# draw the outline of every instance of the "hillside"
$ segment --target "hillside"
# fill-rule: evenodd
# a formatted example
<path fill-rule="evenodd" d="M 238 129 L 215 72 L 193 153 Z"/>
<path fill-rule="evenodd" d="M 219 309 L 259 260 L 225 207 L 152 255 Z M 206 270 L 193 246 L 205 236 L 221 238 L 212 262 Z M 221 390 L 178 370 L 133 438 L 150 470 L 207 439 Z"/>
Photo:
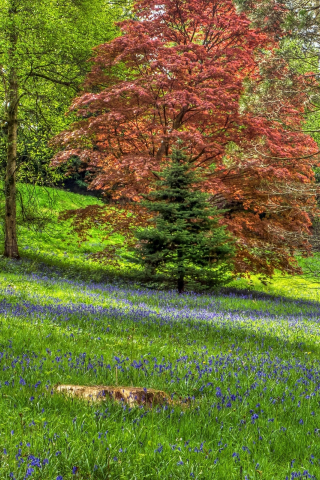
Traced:
<path fill-rule="evenodd" d="M 59 214 L 64 211 L 83 207 L 94 204 L 103 205 L 102 201 L 91 196 L 72 193 L 65 190 L 43 187 L 33 187 L 26 185 L 19 185 L 24 204 L 29 205 L 32 213 L 45 219 L 44 226 L 40 229 L 33 225 L 19 221 L 19 239 L 22 261 L 19 268 L 23 270 L 32 268 L 33 270 L 46 268 L 63 276 L 74 278 L 91 279 L 97 281 L 109 278 L 128 279 L 131 283 L 134 279 L 132 265 L 122 264 L 121 268 L 116 269 L 102 265 L 90 258 L 90 254 L 101 251 L 106 244 L 113 242 L 113 237 L 106 239 L 104 233 L 98 225 L 90 231 L 90 237 L 85 243 L 79 243 L 78 239 L 70 227 L 71 221 L 59 221 Z M 294 298 L 298 296 L 308 299 L 319 299 L 318 288 L 319 280 L 317 276 L 309 275 L 301 277 L 284 276 L 279 274 L 267 285 L 263 285 L 254 275 L 249 279 L 235 279 L 229 286 L 230 288 L 260 291 L 273 295 L 283 295 Z M 319 253 L 313 258 L 301 261 L 301 265 L 310 266 L 316 273 L 319 269 Z M 10 269 L 11 262 L 2 258 L 2 269 Z M 3 211 L 3 197 L 0 197 L 0 212 Z M 3 242 L 3 230 L 0 228 L 0 242 Z"/>
<path fill-rule="evenodd" d="M 45 187 L 35 187 L 20 184 L 18 187 L 27 216 L 36 217 L 36 221 L 25 222 L 21 213 L 21 200 L 18 206 L 19 217 L 18 226 L 18 233 L 20 253 L 22 260 L 20 264 L 20 269 L 25 270 L 28 266 L 34 270 L 40 268 L 40 272 L 45 267 L 72 278 L 80 276 L 97 280 L 106 276 L 112 275 L 112 269 L 107 269 L 90 259 L 90 254 L 100 251 L 108 242 L 112 242 L 112 238 L 106 240 L 98 225 L 90 231 L 90 237 L 87 242 L 80 243 L 71 228 L 71 221 L 59 221 L 59 214 L 64 211 L 81 208 L 93 204 L 104 204 L 100 200 L 92 196 L 76 194 L 60 189 Z M 4 263 L 3 268 L 10 268 L 11 262 L 1 259 Z M 4 210 L 3 196 L 0 200 L 0 212 Z M 0 233 L 0 242 L 4 242 L 3 231 L 1 228 Z M 40 222 L 40 227 L 36 222 Z"/>

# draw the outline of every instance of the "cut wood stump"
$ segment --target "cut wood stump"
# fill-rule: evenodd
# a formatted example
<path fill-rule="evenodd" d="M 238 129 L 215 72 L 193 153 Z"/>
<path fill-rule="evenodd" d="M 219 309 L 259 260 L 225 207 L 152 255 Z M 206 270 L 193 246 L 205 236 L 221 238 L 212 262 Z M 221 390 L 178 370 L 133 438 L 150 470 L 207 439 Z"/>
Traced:
<path fill-rule="evenodd" d="M 124 387 L 102 386 L 92 386 L 70 385 L 60 385 L 55 386 L 55 391 L 74 397 L 81 398 L 93 401 L 102 401 L 108 399 L 108 398 L 119 402 L 124 402 L 132 406 L 137 405 L 141 405 L 151 407 L 154 405 L 160 405 L 172 403 L 171 399 L 165 392 L 157 390 L 138 387 Z"/>

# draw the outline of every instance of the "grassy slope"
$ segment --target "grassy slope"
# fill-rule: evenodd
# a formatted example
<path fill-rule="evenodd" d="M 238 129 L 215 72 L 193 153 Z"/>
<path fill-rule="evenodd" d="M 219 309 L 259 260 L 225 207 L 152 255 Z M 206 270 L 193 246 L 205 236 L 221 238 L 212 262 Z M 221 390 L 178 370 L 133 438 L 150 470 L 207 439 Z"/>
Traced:
<path fill-rule="evenodd" d="M 0 428 L 0 478 L 31 479 L 180 479 L 195 478 L 203 480 L 248 479 L 283 480 L 289 478 L 320 478 L 320 409 L 319 405 L 320 371 L 320 307 L 317 289 L 306 288 L 313 284 L 299 279 L 278 279 L 265 289 L 264 293 L 216 295 L 178 295 L 168 292 L 153 292 L 106 284 L 60 278 L 53 269 L 32 271 L 44 260 L 67 274 L 83 271 L 94 279 L 100 278 L 101 270 L 86 258 L 86 246 L 81 250 L 67 239 L 67 226 L 53 221 L 54 233 L 37 235 L 23 229 L 19 237 L 25 245 L 32 240 L 34 249 L 22 250 L 30 263 L 3 262 L 0 277 Z M 190 398 L 190 408 L 176 405 L 148 410 L 137 408 L 129 409 L 117 404 L 94 405 L 56 395 L 51 387 L 58 383 L 131 385 L 162 389 L 178 398 Z M 60 192 L 57 210 L 97 200 Z M 98 244 L 98 230 L 91 241 Z M 234 285 L 248 286 L 241 280 Z"/>
<path fill-rule="evenodd" d="M 29 270 L 35 270 L 39 263 L 44 263 L 48 266 L 57 267 L 59 275 L 89 279 L 98 281 L 114 275 L 113 269 L 103 267 L 90 259 L 90 254 L 101 250 L 107 241 L 103 238 L 103 234 L 98 226 L 91 230 L 91 237 L 87 242 L 79 244 L 70 229 L 70 222 L 64 222 L 58 221 L 59 214 L 64 211 L 83 207 L 93 204 L 103 204 L 100 200 L 94 197 L 81 195 L 57 189 L 20 185 L 19 188 L 26 203 L 28 198 L 32 197 L 37 209 L 43 214 L 49 217 L 50 221 L 42 231 L 19 224 L 19 238 L 20 252 L 23 259 L 28 259 L 32 261 Z M 240 279 L 231 283 L 229 287 L 258 290 L 273 295 L 283 295 L 294 298 L 298 297 L 308 299 L 320 299 L 317 279 L 313 278 L 283 276 L 278 274 L 268 286 L 263 286 L 259 280 L 253 276 L 250 280 Z M 132 277 L 124 265 L 122 271 L 124 277 Z M 3 234 L 0 229 L 0 243 L 3 242 Z M 26 270 L 27 266 L 21 266 L 22 270 Z M 0 197 L 0 209 L 3 202 Z M 3 266 L 4 270 L 8 268 L 4 263 Z M 112 237 L 107 242 L 112 242 Z M 318 263 L 316 258 L 316 268 Z M 121 273 L 118 269 L 117 274 Z"/>
<path fill-rule="evenodd" d="M 113 269 L 103 267 L 90 259 L 90 254 L 102 250 L 105 245 L 114 239 L 105 240 L 99 226 L 91 230 L 90 237 L 86 242 L 79 244 L 77 238 L 70 229 L 70 221 L 59 221 L 59 214 L 64 211 L 81 208 L 93 204 L 103 205 L 101 201 L 94 197 L 77 194 L 58 189 L 38 187 L 32 187 L 25 185 L 19 185 L 19 190 L 22 194 L 25 204 L 31 203 L 31 209 L 34 204 L 36 213 L 49 219 L 42 230 L 20 222 L 18 230 L 18 235 L 20 254 L 23 260 L 29 260 L 29 264 L 24 262 L 20 266 L 21 271 L 32 271 L 49 267 L 59 275 L 62 276 L 100 280 L 114 275 Z M 10 264 L 3 259 L 2 268 L 6 270 L 10 269 Z M 3 231 L 0 235 L 0 242 L 3 243 Z M 0 198 L 0 207 L 3 202 L 3 198 Z M 122 272 L 126 274 L 125 267 Z M 27 200 L 31 198 L 31 202 Z"/>
<path fill-rule="evenodd" d="M 93 236 L 91 240 L 82 245 L 78 245 L 70 236 L 69 222 L 59 222 L 58 217 L 60 213 L 66 210 L 78 209 L 93 204 L 103 204 L 100 200 L 94 197 L 76 194 L 59 189 L 35 187 L 35 193 L 36 205 L 40 212 L 51 219 L 42 231 L 36 231 L 23 225 L 19 226 L 19 243 L 22 248 L 22 255 L 24 248 L 32 246 L 34 249 L 49 253 L 76 255 L 90 253 L 99 249 L 103 245 L 99 237 L 99 228 L 92 231 Z M 19 189 L 26 199 L 31 187 L 20 185 Z"/>

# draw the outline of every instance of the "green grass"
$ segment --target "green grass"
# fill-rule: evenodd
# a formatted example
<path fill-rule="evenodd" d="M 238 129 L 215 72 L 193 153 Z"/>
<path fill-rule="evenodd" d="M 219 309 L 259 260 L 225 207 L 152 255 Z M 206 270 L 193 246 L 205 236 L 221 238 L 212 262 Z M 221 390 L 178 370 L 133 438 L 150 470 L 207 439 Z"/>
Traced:
<path fill-rule="evenodd" d="M 91 258 L 91 254 L 101 251 L 107 244 L 119 241 L 119 235 L 114 235 L 107 239 L 99 225 L 89 231 L 89 237 L 87 241 L 80 243 L 78 238 L 70 228 L 71 220 L 67 221 L 58 220 L 60 213 L 69 210 L 77 209 L 96 204 L 103 205 L 102 201 L 94 197 L 71 193 L 64 190 L 45 187 L 35 187 L 28 185 L 21 184 L 17 187 L 23 200 L 24 208 L 44 221 L 40 228 L 32 222 L 26 222 L 22 220 L 20 201 L 18 205 L 18 238 L 20 255 L 23 261 L 18 268 L 22 271 L 33 271 L 51 268 L 51 274 L 63 277 L 100 281 L 109 278 L 114 278 L 115 274 L 120 278 L 130 279 L 131 275 L 125 263 L 120 271 L 98 263 Z M 7 270 L 11 268 L 10 262 L 2 260 L 2 269 Z M 3 195 L 0 199 L 0 212 L 4 210 L 4 200 Z M 0 245 L 4 242 L 3 228 L 0 232 Z"/>
<path fill-rule="evenodd" d="M 85 207 L 89 205 L 98 204 L 102 205 L 101 201 L 94 197 L 76 194 L 59 189 L 39 187 L 34 187 L 29 185 L 19 184 L 18 189 L 23 199 L 24 208 L 28 209 L 36 215 L 45 218 L 44 227 L 39 229 L 31 224 L 21 221 L 20 220 L 18 232 L 20 249 L 23 256 L 25 247 L 37 249 L 44 252 L 62 254 L 66 252 L 70 255 L 77 255 L 99 250 L 103 244 L 99 236 L 99 227 L 91 231 L 92 239 L 83 245 L 78 245 L 70 236 L 69 222 L 59 222 L 58 219 L 60 213 L 66 210 L 76 209 Z M 1 199 L 3 205 L 3 196 Z M 19 212 L 22 208 L 18 208 Z"/>
<path fill-rule="evenodd" d="M 313 278 L 279 277 L 265 288 L 254 277 L 250 284 L 242 280 L 234 281 L 238 291 L 215 294 L 187 294 L 180 296 L 173 292 L 156 292 L 114 282 L 114 272 L 88 259 L 87 252 L 101 247 L 98 228 L 86 246 L 78 247 L 76 240 L 68 235 L 69 225 L 57 223 L 57 211 L 98 201 L 61 191 L 52 209 L 51 232 L 35 233 L 23 227 L 19 228 L 21 245 L 33 247 L 21 250 L 24 260 L 16 263 L 1 259 L 0 293 L 0 478 L 62 480 L 81 479 L 107 480 L 129 479 L 274 480 L 297 478 L 319 478 L 320 464 L 320 297 Z M 163 390 L 173 397 L 174 404 L 150 409 L 129 407 L 111 401 L 95 404 L 58 395 L 53 388 L 58 383 L 136 386 Z M 46 209 L 45 192 L 38 190 L 42 209 Z"/>

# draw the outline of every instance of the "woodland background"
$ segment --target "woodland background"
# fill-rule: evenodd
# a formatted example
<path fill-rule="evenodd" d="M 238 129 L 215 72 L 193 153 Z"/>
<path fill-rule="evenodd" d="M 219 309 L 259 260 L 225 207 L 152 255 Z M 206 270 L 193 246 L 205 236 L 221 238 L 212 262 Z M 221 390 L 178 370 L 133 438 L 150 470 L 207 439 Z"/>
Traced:
<path fill-rule="evenodd" d="M 132 247 L 136 229 L 148 224 L 146 213 L 141 206 L 142 197 L 154 188 L 155 173 L 164 168 L 174 146 L 180 141 L 195 170 L 200 171 L 203 179 L 200 189 L 208 193 L 211 206 L 221 210 L 220 224 L 225 226 L 236 243 L 233 270 L 235 276 L 258 275 L 264 281 L 278 271 L 294 274 L 303 272 L 296 259 L 317 252 L 319 152 L 319 102 L 318 70 L 319 66 L 319 4 L 312 1 L 285 2 L 213 1 L 151 3 L 109 3 L 104 1 L 26 2 L 12 0 L 2 3 L 2 36 L 1 69 L 2 109 L 0 157 L 3 181 L 4 255 L 13 258 L 20 258 L 17 229 L 23 224 L 41 230 L 50 222 L 37 210 L 33 192 L 24 201 L 20 191 L 22 185 L 54 186 L 100 197 L 108 207 L 95 206 L 67 212 L 64 218 L 72 218 L 75 236 L 84 241 L 89 228 L 98 222 L 104 226 L 105 238 L 116 233 L 120 235 L 120 243 L 113 242 L 98 255 L 100 261 L 124 264 L 123 239 Z"/>

